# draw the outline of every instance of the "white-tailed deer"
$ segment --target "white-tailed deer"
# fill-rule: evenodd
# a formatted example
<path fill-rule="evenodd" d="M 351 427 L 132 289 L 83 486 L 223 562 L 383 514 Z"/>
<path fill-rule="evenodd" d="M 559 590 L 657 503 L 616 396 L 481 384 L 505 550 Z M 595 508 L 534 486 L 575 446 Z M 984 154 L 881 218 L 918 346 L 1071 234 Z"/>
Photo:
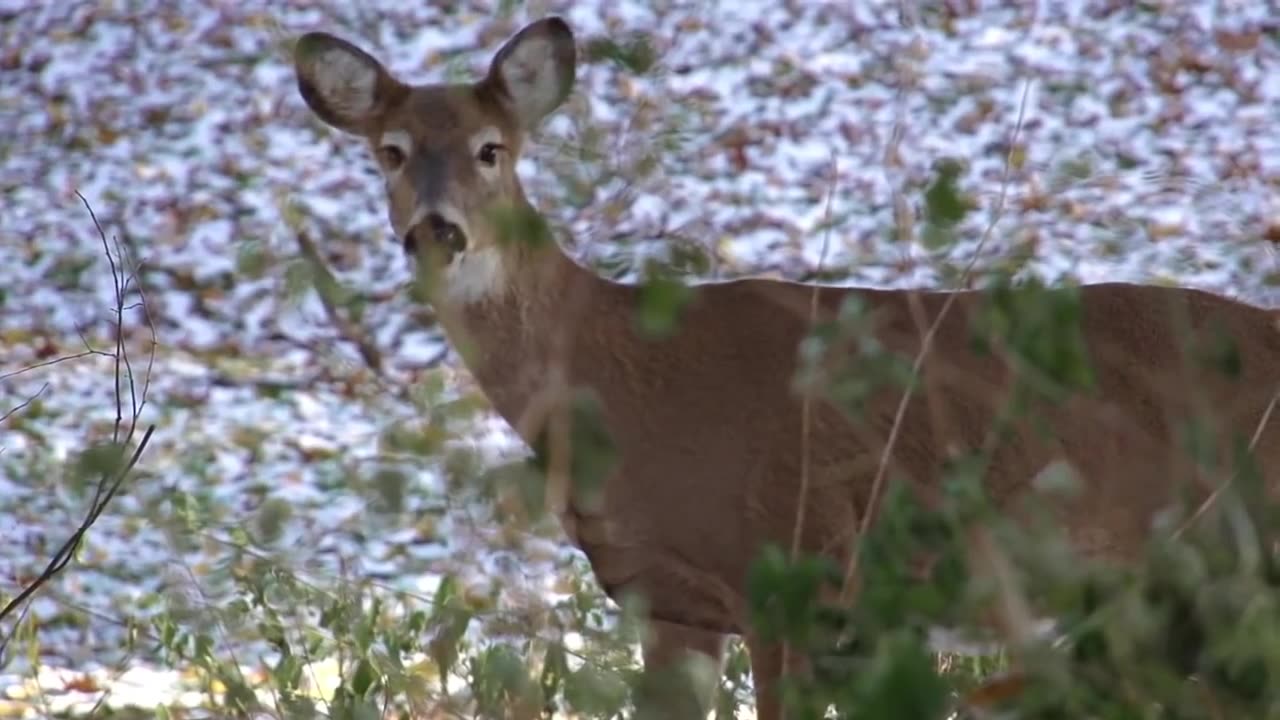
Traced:
<path fill-rule="evenodd" d="M 411 86 L 395 78 L 371 55 L 329 34 L 309 33 L 297 41 L 295 62 L 300 94 L 322 121 L 367 140 L 385 179 L 391 226 L 424 277 L 444 330 L 498 413 L 530 443 L 556 444 L 555 426 L 540 422 L 569 389 L 587 389 L 598 402 L 601 423 L 617 449 L 616 463 L 589 503 L 574 494 L 557 509 L 568 534 L 589 559 L 600 584 L 613 598 L 634 590 L 646 599 L 654 636 L 645 648 L 646 666 L 660 666 L 687 650 L 719 660 L 727 634 L 745 634 L 751 658 L 760 719 L 781 717 L 776 682 L 782 665 L 780 649 L 751 636 L 744 582 L 753 559 L 768 543 L 790 548 L 799 522 L 799 549 L 846 562 L 889 445 L 888 474 L 928 495 L 948 457 L 987 443 L 1014 381 L 1027 369 L 999 347 L 977 348 L 973 339 L 989 294 L 839 288 L 768 279 L 746 279 L 696 285 L 672 333 L 657 338 L 638 330 L 639 288 L 602 279 L 567 256 L 535 218 L 515 170 L 531 131 L 569 95 L 575 79 L 575 39 L 565 22 L 551 17 L 528 25 L 501 47 L 484 78 L 473 84 Z M 1036 404 L 1034 421 L 1018 421 L 995 448 L 984 479 L 989 495 L 1009 509 L 1045 467 L 1064 460 L 1078 473 L 1082 491 L 1054 505 L 1058 518 L 1082 552 L 1123 557 L 1138 551 L 1180 479 L 1201 489 L 1220 479 L 1200 477 L 1183 448 L 1183 429 L 1193 416 L 1220 436 L 1232 433 L 1252 440 L 1258 462 L 1272 478 L 1280 471 L 1280 428 L 1265 421 L 1280 375 L 1280 339 L 1272 313 L 1202 291 L 1101 283 L 1078 289 L 1079 334 L 1094 378 L 1093 386 L 1059 402 Z M 830 322 L 853 298 L 861 302 L 865 323 L 846 349 L 874 346 L 912 362 L 932 338 L 919 368 L 919 388 L 904 405 L 902 386 L 887 386 L 867 395 L 855 420 L 819 393 L 807 400 L 793 381 L 802 365 L 798 348 L 817 322 Z M 1188 337 L 1234 341 L 1234 373 L 1224 373 L 1189 350 Z M 524 213 L 536 222 L 511 222 Z"/>

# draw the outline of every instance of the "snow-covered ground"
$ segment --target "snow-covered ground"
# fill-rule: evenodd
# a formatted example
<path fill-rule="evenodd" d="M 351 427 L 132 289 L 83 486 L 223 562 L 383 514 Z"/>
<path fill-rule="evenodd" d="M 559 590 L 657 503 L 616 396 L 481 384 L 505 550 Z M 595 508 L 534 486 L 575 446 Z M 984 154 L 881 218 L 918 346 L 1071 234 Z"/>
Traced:
<path fill-rule="evenodd" d="M 983 257 L 1026 256 L 1031 269 L 1050 279 L 1176 281 L 1277 304 L 1271 243 L 1280 241 L 1280 15 L 1273 2 L 968 1 L 675 0 L 401 2 L 120 0 L 73 2 L 0 2 L 0 414 L 39 392 L 38 404 L 0 424 L 0 597 L 14 592 L 66 537 L 90 498 L 58 462 L 109 433 L 114 416 L 110 360 L 94 355 L 10 376 L 23 367 L 92 346 L 109 350 L 114 290 L 101 243 L 77 191 L 141 264 L 149 319 L 135 308 L 125 316 L 137 371 L 153 324 L 158 344 L 143 421 L 158 428 L 137 477 L 98 522 L 78 562 L 36 602 L 42 663 L 78 672 L 120 661 L 120 618 L 154 614 L 146 600 L 216 587 L 225 540 L 283 498 L 293 510 L 273 550 L 296 567 L 331 577 L 345 571 L 429 596 L 444 571 L 477 583 L 518 574 L 524 587 L 552 592 L 575 558 L 551 531 L 513 547 L 457 501 L 440 466 L 387 457 L 384 433 L 424 414 L 426 404 L 385 390 L 438 381 L 446 398 L 461 382 L 439 336 L 401 291 L 407 271 L 386 227 L 381 187 L 360 143 L 321 128 L 299 100 L 288 59 L 289 38 L 312 28 L 339 33 L 371 49 L 406 79 L 421 81 L 483 71 L 495 47 L 525 21 L 552 11 L 568 17 L 583 46 L 644 32 L 655 46 L 658 65 L 640 77 L 605 59 L 582 64 L 577 93 L 522 167 L 525 186 L 555 222 L 573 231 L 575 256 L 623 275 L 647 255 L 694 247 L 710 257 L 708 277 L 764 272 L 878 285 L 938 286 L 946 266 L 964 264 L 993 215 L 1011 156 L 1005 207 Z M 935 163 L 949 157 L 967 163 L 961 186 L 979 201 L 955 244 L 940 251 L 899 239 L 895 196 L 917 209 Z M 368 300 L 359 324 L 386 363 L 381 386 L 305 282 L 289 214 L 299 214 L 328 263 Z M 413 477 L 397 511 L 378 512 L 378 469 L 399 462 Z M 30 687 L 29 665 L 14 660 L 0 686 Z M 38 707 L 29 690 L 12 690 L 0 714 Z M 598 134 L 599 155 L 581 163 L 567 151 L 589 143 L 584 127 Z M 496 424 L 473 444 L 511 448 Z M 142 687 L 182 686 L 158 673 Z M 1012 153 L 1008 140 L 1021 111 L 1024 117 Z M 57 695 L 59 680 L 45 678 L 43 696 Z M 130 660 L 135 676 L 153 666 Z"/>

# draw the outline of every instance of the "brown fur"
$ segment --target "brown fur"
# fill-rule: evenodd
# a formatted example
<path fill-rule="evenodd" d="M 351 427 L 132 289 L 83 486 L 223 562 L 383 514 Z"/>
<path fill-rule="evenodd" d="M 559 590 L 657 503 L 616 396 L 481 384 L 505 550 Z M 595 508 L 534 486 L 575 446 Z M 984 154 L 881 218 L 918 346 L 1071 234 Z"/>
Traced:
<path fill-rule="evenodd" d="M 718 657 L 723 634 L 747 633 L 762 720 L 781 717 L 774 683 L 781 668 L 779 652 L 748 634 L 744 588 L 749 565 L 766 543 L 790 547 L 798 514 L 801 470 L 809 469 L 801 547 L 847 563 L 850 543 L 873 493 L 872 486 L 902 395 L 892 387 L 872 395 L 862 416 L 853 420 L 819 397 L 809 407 L 807 438 L 803 398 L 794 389 L 798 345 L 810 330 L 810 306 L 816 292 L 818 320 L 830 319 L 848 297 L 859 296 L 871 313 L 875 340 L 910 361 L 921 351 L 923 332 L 940 315 L 949 293 L 819 287 L 777 280 L 747 279 L 699 286 L 674 335 L 656 341 L 637 331 L 638 290 L 597 277 L 553 245 L 505 250 L 503 286 L 489 297 L 462 305 L 436 300 L 445 330 L 498 413 L 533 442 L 542 428 L 522 425 L 534 399 L 559 372 L 569 386 L 591 388 L 602 402 L 604 423 L 619 450 L 620 466 L 605 482 L 599 507 L 567 506 L 565 527 L 586 554 L 600 583 L 614 598 L 633 591 L 645 596 L 656 629 L 645 662 L 664 665 L 681 648 Z M 1083 552 L 1119 558 L 1133 555 L 1150 534 L 1153 517 L 1171 498 L 1179 480 L 1189 480 L 1202 498 L 1223 476 L 1200 477 L 1182 449 L 1180 430 L 1194 416 L 1222 431 L 1252 437 L 1280 383 L 1280 337 L 1270 312 L 1200 291 L 1108 283 L 1081 288 L 1083 333 L 1097 386 L 1058 405 L 1042 403 L 1033 408 L 1051 434 L 1021 423 L 1011 440 L 997 447 L 986 480 L 990 495 L 1011 512 L 1046 465 L 1065 460 L 1080 474 L 1083 491 L 1057 506 L 1058 518 Z M 532 119 L 516 115 L 511 95 L 543 87 L 507 88 L 496 67 L 476 86 L 404 86 L 386 76 L 379 83 L 395 101 L 353 125 L 373 142 L 387 129 L 405 129 L 422 149 L 450 168 L 449 193 L 471 214 L 471 250 L 494 245 L 478 209 L 494 204 L 528 205 L 512 168 Z M 1004 354 L 978 354 L 971 343 L 972 320 L 984 295 L 966 291 L 955 296 L 922 369 L 923 389 L 908 404 L 892 455 L 891 472 L 927 498 L 937 489 L 941 464 L 952 451 L 981 448 L 1016 376 Z M 466 137 L 484 123 L 498 127 L 512 152 L 499 181 L 483 188 L 467 154 Z M 1215 331 L 1235 340 L 1244 363 L 1235 381 L 1190 360 L 1183 340 Z M 547 40 L 558 52 L 549 72 L 564 80 L 567 29 L 543 20 L 516 37 Z M 1280 472 L 1280 431 L 1273 422 L 1258 437 L 1256 456 L 1271 480 Z M 400 233 L 418 199 L 408 181 L 388 189 L 393 223 Z M 308 84 L 309 68 L 299 63 L 300 87 L 319 115 L 334 122 Z"/>

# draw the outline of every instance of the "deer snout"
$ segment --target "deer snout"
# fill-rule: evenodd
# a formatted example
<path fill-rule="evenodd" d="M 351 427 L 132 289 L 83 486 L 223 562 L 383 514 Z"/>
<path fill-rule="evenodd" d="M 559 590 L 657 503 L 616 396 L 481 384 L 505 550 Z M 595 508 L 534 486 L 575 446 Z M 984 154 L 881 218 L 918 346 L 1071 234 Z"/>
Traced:
<path fill-rule="evenodd" d="M 457 254 L 465 250 L 467 243 L 466 233 L 459 224 L 449 220 L 439 213 L 432 212 L 425 215 L 422 220 L 409 228 L 403 240 L 405 252 L 416 255 L 421 248 L 434 247 L 443 252 L 443 261 L 447 264 Z"/>

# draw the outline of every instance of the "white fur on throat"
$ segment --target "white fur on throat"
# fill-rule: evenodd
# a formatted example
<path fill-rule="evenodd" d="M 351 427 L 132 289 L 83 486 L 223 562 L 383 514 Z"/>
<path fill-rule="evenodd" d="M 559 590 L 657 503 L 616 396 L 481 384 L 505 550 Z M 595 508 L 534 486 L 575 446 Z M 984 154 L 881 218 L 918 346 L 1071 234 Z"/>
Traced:
<path fill-rule="evenodd" d="M 464 251 L 454 258 L 444 270 L 443 290 L 449 301 L 462 304 L 470 304 L 502 296 L 509 285 L 503 254 L 496 247 Z"/>
<path fill-rule="evenodd" d="M 378 75 L 378 69 L 357 56 L 343 50 L 331 49 L 319 54 L 313 62 L 311 80 L 318 93 L 335 112 L 348 117 L 360 116 L 372 111 L 375 104 Z"/>

